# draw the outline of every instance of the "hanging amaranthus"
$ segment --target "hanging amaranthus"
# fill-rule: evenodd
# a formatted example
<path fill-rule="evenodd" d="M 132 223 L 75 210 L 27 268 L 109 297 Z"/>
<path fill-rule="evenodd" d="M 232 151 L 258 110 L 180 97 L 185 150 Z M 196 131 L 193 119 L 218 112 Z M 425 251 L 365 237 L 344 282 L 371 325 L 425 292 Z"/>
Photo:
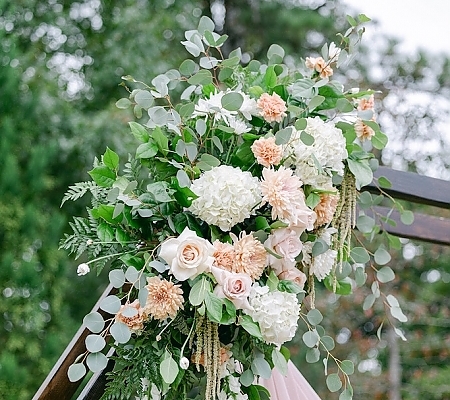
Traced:
<path fill-rule="evenodd" d="M 332 226 L 337 229 L 337 233 L 334 237 L 333 247 L 338 252 L 335 265 L 334 266 L 334 280 L 333 289 L 336 290 L 336 275 L 335 273 L 337 266 L 341 272 L 342 270 L 343 261 L 347 259 L 347 257 L 350 252 L 350 247 L 352 230 L 356 224 L 356 203 L 357 193 L 354 175 L 346 168 L 340 190 L 339 200 L 334 217 L 332 221 Z"/>

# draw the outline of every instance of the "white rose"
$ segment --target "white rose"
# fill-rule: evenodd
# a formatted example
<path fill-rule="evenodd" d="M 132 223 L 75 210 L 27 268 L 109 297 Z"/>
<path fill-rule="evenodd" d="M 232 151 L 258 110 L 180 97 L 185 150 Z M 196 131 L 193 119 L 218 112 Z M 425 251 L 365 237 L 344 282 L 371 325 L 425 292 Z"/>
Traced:
<path fill-rule="evenodd" d="M 241 273 L 233 273 L 213 266 L 211 270 L 218 283 L 218 284 L 215 288 L 214 293 L 221 298 L 227 298 L 235 305 L 236 309 L 251 309 L 248 299 L 252 286 L 252 279 L 247 274 Z"/>
<path fill-rule="evenodd" d="M 174 275 L 177 280 L 182 281 L 192 278 L 206 271 L 210 271 L 214 259 L 212 255 L 214 251 L 214 247 L 206 240 L 197 236 L 195 232 L 185 228 L 178 238 L 171 238 L 162 243 L 159 256 L 166 261 L 170 268 L 170 273 Z"/>
<path fill-rule="evenodd" d="M 269 264 L 276 273 L 277 275 L 284 271 L 295 267 L 296 262 L 295 259 L 301 252 L 303 245 L 299 237 L 299 232 L 290 228 L 283 228 L 275 230 L 269 237 L 263 245 L 282 257 L 280 260 L 274 256 L 269 254 Z"/>
<path fill-rule="evenodd" d="M 88 264 L 84 263 L 81 263 L 77 268 L 77 272 L 78 276 L 82 276 L 85 275 L 90 272 L 90 268 Z"/>

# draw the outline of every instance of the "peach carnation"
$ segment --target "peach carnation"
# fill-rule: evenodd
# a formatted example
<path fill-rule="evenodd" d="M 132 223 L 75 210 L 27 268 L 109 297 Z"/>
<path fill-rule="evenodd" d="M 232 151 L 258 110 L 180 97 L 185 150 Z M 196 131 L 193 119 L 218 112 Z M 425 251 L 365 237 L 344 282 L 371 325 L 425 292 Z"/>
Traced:
<path fill-rule="evenodd" d="M 316 211 L 317 218 L 315 222 L 315 227 L 318 227 L 322 225 L 330 223 L 332 221 L 337 205 L 339 198 L 339 193 L 334 194 L 326 193 L 322 193 L 320 196 L 320 201 L 318 205 L 314 209 L 315 213 Z"/>
<path fill-rule="evenodd" d="M 262 138 L 258 139 L 252 144 L 251 149 L 258 163 L 259 164 L 268 167 L 279 164 L 282 158 L 283 152 L 282 146 L 277 145 L 275 142 L 275 137 L 270 137 L 266 139 Z"/>
<path fill-rule="evenodd" d="M 179 285 L 176 285 L 169 281 L 160 279 L 160 277 L 153 277 L 147 278 L 147 283 L 146 287 L 148 291 L 147 301 L 144 309 L 146 313 L 154 318 L 154 319 L 163 320 L 169 317 L 174 318 L 181 307 L 182 309 L 184 300 L 182 296 L 183 292 Z"/>
<path fill-rule="evenodd" d="M 325 61 L 322 57 L 314 58 L 310 57 L 306 57 L 305 64 L 307 68 L 317 71 L 322 79 L 333 75 L 333 70 Z"/>
<path fill-rule="evenodd" d="M 375 134 L 374 130 L 369 126 L 364 123 L 359 117 L 355 122 L 354 126 L 355 132 L 358 138 L 362 141 L 371 139 Z"/>
<path fill-rule="evenodd" d="M 124 324 L 128 326 L 129 329 L 135 332 L 140 332 L 143 328 L 143 324 L 146 319 L 146 315 L 143 308 L 141 308 L 138 300 L 136 300 L 131 303 L 127 303 L 121 306 L 115 317 L 115 320 Z"/>
<path fill-rule="evenodd" d="M 263 116 L 264 120 L 270 123 L 273 122 L 281 122 L 283 118 L 287 115 L 285 111 L 287 110 L 286 105 L 284 101 L 278 94 L 274 93 L 271 96 L 267 93 L 263 93 L 260 97 L 257 102 L 257 107 L 261 110 L 259 115 Z"/>
<path fill-rule="evenodd" d="M 231 272 L 238 273 L 244 273 L 254 280 L 259 279 L 263 272 L 266 265 L 267 253 L 262 243 L 255 239 L 253 235 L 248 235 L 242 231 L 238 239 L 233 233 L 230 233 L 234 243 L 235 259 Z"/>
<path fill-rule="evenodd" d="M 303 183 L 298 177 L 294 175 L 292 170 L 282 166 L 277 170 L 264 168 L 262 172 L 263 180 L 261 183 L 261 192 L 263 196 L 262 205 L 269 203 L 272 208 L 272 219 L 276 220 L 277 218 L 284 222 L 288 223 L 292 226 L 301 228 L 312 229 L 315 218 L 315 213 L 305 205 L 305 196 L 301 187 Z"/>
<path fill-rule="evenodd" d="M 223 243 L 217 240 L 213 243 L 214 249 L 213 255 L 214 259 L 214 265 L 217 267 L 231 272 L 233 268 L 235 261 L 235 253 L 233 245 L 227 243 Z"/>
<path fill-rule="evenodd" d="M 372 94 L 367 98 L 363 98 L 359 99 L 358 108 L 358 110 L 362 111 L 367 110 L 373 110 L 374 108 L 374 95 Z"/>

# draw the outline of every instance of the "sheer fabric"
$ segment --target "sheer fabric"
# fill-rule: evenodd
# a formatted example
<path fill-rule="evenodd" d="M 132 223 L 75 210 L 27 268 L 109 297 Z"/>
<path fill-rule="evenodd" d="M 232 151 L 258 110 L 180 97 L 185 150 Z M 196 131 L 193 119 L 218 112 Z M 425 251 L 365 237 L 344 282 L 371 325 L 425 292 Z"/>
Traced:
<path fill-rule="evenodd" d="M 288 363 L 288 371 L 287 376 L 282 376 L 277 369 L 273 369 L 271 377 L 267 380 L 261 379 L 260 384 L 269 390 L 271 396 L 271 400 L 321 400 L 314 390 L 300 372 L 290 360 Z"/>

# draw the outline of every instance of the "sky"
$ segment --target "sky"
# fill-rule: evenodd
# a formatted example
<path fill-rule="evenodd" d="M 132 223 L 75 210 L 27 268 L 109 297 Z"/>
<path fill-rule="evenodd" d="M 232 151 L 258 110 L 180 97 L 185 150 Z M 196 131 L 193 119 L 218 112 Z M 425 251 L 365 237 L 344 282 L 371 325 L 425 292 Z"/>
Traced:
<path fill-rule="evenodd" d="M 367 31 L 366 38 L 381 32 L 396 37 L 403 42 L 399 49 L 410 52 L 413 52 L 419 48 L 425 49 L 434 52 L 443 52 L 450 55 L 450 41 L 448 38 L 450 31 L 450 0 L 345 0 L 343 1 L 357 11 L 363 13 L 372 19 L 379 21 L 379 26 L 367 25 Z M 349 11 L 348 14 L 353 15 L 355 14 Z"/>

